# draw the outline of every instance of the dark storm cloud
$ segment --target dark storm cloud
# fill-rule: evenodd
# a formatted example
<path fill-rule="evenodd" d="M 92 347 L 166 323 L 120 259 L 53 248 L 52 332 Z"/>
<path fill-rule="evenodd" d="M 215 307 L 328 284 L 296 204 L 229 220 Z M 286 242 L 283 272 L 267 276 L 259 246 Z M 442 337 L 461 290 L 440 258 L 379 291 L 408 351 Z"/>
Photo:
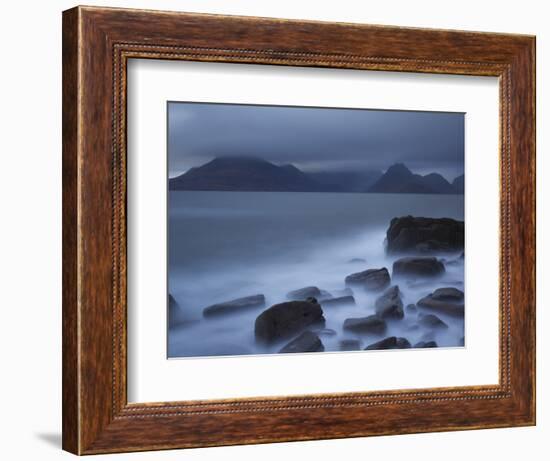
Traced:
<path fill-rule="evenodd" d="M 189 103 L 169 103 L 169 117 L 168 144 L 170 177 L 183 172 L 194 166 L 202 165 L 216 157 L 229 156 L 251 156 L 260 157 L 277 164 L 291 163 L 305 171 L 351 171 L 371 169 L 384 170 L 393 163 L 403 162 L 415 173 L 439 172 L 451 180 L 464 171 L 464 114 L 458 113 L 420 112 L 315 108 Z"/>

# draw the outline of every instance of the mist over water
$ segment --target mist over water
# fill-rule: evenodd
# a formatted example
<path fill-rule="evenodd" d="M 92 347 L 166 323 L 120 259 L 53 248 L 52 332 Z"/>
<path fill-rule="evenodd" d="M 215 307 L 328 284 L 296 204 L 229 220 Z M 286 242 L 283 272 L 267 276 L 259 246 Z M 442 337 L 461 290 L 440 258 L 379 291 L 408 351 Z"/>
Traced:
<path fill-rule="evenodd" d="M 369 194 L 268 192 L 209 192 L 169 191 L 169 290 L 180 306 L 185 322 L 168 326 L 168 357 L 180 357 L 277 353 L 290 339 L 269 346 L 255 342 L 254 323 L 257 316 L 271 305 L 289 300 L 285 297 L 289 291 L 308 286 L 316 286 L 337 296 L 345 287 L 344 279 L 349 274 L 372 268 L 387 267 L 391 274 L 392 264 L 399 256 L 385 254 L 385 234 L 392 218 L 407 215 L 464 219 L 464 195 Z M 374 301 L 381 293 L 369 293 L 360 288 L 353 288 L 356 306 L 324 306 L 325 328 L 335 331 L 319 335 L 326 351 L 340 351 L 339 342 L 344 339 L 360 339 L 363 347 L 389 336 L 406 337 L 412 345 L 420 341 L 436 340 L 439 347 L 461 346 L 464 335 L 464 320 L 436 314 L 450 326 L 447 330 L 431 331 L 415 328 L 417 313 L 405 312 L 405 319 L 388 322 L 388 330 L 382 335 L 352 333 L 342 329 L 345 318 L 374 315 Z M 464 290 L 464 269 L 462 261 L 454 261 L 458 254 L 438 255 L 455 263 L 447 266 L 443 278 L 426 283 L 410 284 L 391 280 L 400 287 L 404 306 L 417 301 L 440 287 L 451 286 Z M 202 311 L 206 306 L 254 294 L 265 294 L 266 306 L 238 313 L 203 318 Z M 350 263 L 353 258 L 361 258 L 366 262 Z"/>

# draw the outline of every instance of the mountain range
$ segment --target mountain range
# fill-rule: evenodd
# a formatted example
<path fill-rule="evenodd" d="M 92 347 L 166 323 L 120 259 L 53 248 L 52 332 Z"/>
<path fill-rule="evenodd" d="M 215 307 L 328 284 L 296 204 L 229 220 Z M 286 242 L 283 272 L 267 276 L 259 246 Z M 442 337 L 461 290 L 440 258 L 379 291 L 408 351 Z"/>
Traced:
<path fill-rule="evenodd" d="M 451 183 L 438 173 L 433 173 L 423 176 L 413 173 L 403 164 L 392 165 L 385 173 L 377 170 L 368 170 L 361 172 L 304 172 L 291 164 L 277 165 L 260 158 L 250 157 L 220 157 L 198 167 L 193 167 L 186 172 L 169 180 L 169 190 L 218 191 L 329 192 L 399 193 L 464 194 L 464 176 L 459 176 Z"/>

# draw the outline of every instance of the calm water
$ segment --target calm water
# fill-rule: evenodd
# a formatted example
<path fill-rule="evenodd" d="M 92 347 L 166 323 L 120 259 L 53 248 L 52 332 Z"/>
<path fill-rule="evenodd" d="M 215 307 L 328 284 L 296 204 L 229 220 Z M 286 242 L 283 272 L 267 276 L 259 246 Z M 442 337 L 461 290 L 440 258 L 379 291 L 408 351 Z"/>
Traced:
<path fill-rule="evenodd" d="M 169 199 L 169 290 L 180 305 L 185 322 L 176 326 L 170 324 L 168 338 L 168 356 L 175 357 L 275 353 L 285 344 L 259 345 L 254 341 L 254 320 L 265 308 L 212 318 L 203 319 L 201 310 L 208 305 L 254 294 L 265 294 L 268 306 L 286 300 L 286 292 L 310 285 L 332 292 L 343 289 L 345 276 L 358 271 L 385 266 L 391 272 L 391 266 L 396 257 L 386 257 L 384 250 L 385 233 L 393 217 L 407 215 L 464 219 L 464 196 L 457 195 L 351 194 L 258 192 L 171 192 Z M 320 335 L 326 351 L 339 351 L 339 340 L 360 338 L 364 346 L 390 335 L 404 336 L 413 344 L 421 340 L 435 339 L 439 346 L 458 346 L 464 334 L 464 322 L 437 314 L 450 325 L 449 329 L 434 335 L 421 330 L 409 330 L 417 316 L 406 313 L 404 320 L 389 323 L 388 332 L 382 336 L 370 335 L 356 336 L 341 329 L 347 317 L 362 317 L 374 313 L 374 301 L 377 296 L 354 289 L 357 306 L 325 308 L 326 328 L 334 330 L 336 335 Z M 454 286 L 463 290 L 463 265 L 447 266 L 446 276 L 433 285 L 413 288 L 400 283 L 404 305 L 414 303 L 440 286 Z M 352 258 L 364 258 L 367 263 L 349 263 Z M 451 259 L 455 255 L 442 255 Z"/>

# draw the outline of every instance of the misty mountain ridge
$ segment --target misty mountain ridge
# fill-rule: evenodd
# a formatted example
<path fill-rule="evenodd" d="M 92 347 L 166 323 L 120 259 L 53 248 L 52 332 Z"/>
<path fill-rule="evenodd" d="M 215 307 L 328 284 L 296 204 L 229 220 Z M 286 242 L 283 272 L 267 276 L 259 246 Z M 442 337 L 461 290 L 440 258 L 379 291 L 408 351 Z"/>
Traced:
<path fill-rule="evenodd" d="M 419 193 L 452 194 L 463 193 L 463 176 L 455 179 L 452 184 L 436 172 L 423 176 L 414 174 L 403 164 L 392 165 L 383 175 L 380 170 L 348 171 L 304 172 L 292 164 L 277 165 L 258 157 L 246 156 L 233 156 L 231 157 L 218 157 L 200 166 L 191 168 L 186 172 L 169 180 L 169 190 L 206 191 L 255 191 L 288 192 L 340 192 L 355 193 L 359 192 L 386 193 Z"/>
<path fill-rule="evenodd" d="M 437 173 L 431 173 L 424 176 L 412 173 L 403 163 L 398 163 L 393 165 L 371 186 L 367 188 L 363 191 L 373 193 L 403 193 L 426 194 L 464 194 L 464 175 L 459 176 L 451 184 L 441 175 Z"/>

